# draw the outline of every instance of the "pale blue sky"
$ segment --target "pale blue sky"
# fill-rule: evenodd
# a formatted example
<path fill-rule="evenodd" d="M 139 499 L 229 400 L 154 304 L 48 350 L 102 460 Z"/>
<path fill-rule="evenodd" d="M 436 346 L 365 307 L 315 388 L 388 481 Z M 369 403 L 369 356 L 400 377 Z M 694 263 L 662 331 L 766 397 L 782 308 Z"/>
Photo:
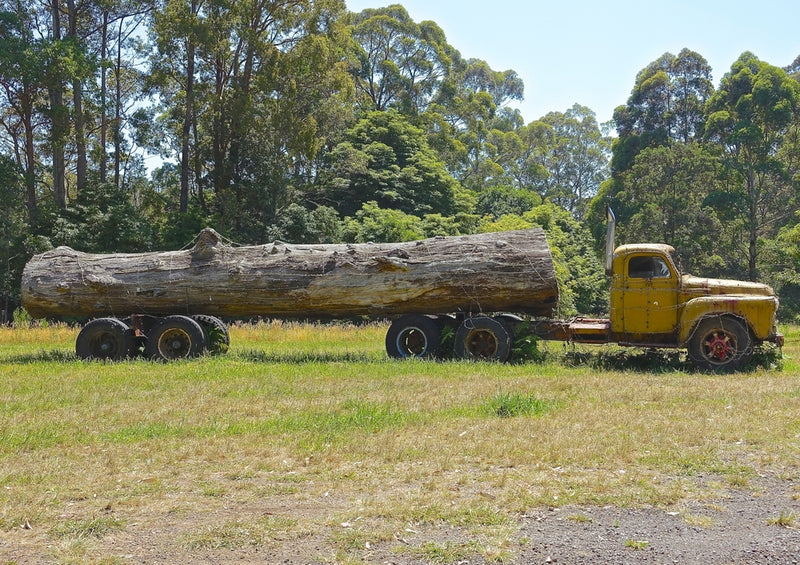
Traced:
<path fill-rule="evenodd" d="M 401 3 L 414 21 L 433 20 L 443 29 L 450 44 L 460 51 L 463 57 L 483 59 L 495 70 L 514 69 L 525 82 L 525 100 L 519 106 L 526 123 L 539 118 L 550 111 L 565 111 L 577 102 L 594 110 L 600 122 L 610 120 L 614 108 L 626 102 L 638 72 L 667 51 L 677 55 L 685 46 L 705 57 L 712 68 L 714 87 L 743 51 L 751 51 L 762 60 L 779 67 L 788 66 L 800 53 L 800 0 L 681 0 L 663 1 L 607 0 L 603 1 L 581 0 L 517 0 L 345 0 L 349 10 L 356 11 Z"/>

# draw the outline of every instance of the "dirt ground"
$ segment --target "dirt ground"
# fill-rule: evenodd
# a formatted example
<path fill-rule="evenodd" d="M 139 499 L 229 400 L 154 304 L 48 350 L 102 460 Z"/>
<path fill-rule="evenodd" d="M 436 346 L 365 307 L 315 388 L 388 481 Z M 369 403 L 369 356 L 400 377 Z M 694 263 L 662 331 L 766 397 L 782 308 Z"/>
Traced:
<path fill-rule="evenodd" d="M 89 553 L 98 558 L 75 557 L 73 549 L 56 545 L 42 533 L 22 528 L 0 533 L 0 560 L 2 564 L 96 563 L 167 564 L 175 563 L 212 564 L 254 563 L 281 564 L 364 563 L 408 565 L 418 563 L 452 563 L 461 565 L 491 563 L 546 564 L 702 564 L 706 565 L 753 564 L 794 565 L 800 561 L 800 487 L 791 480 L 761 477 L 740 488 L 725 488 L 715 498 L 688 502 L 669 510 L 649 508 L 633 509 L 582 507 L 541 508 L 522 516 L 518 533 L 510 542 L 511 550 L 495 560 L 469 550 L 465 554 L 431 555 L 412 550 L 430 544 L 440 547 L 469 547 L 470 537 L 466 531 L 448 526 L 435 525 L 398 532 L 393 539 L 363 542 L 345 552 L 333 550 L 330 541 L 333 531 L 310 532 L 301 537 L 288 540 L 275 539 L 264 545 L 246 544 L 235 549 L 189 550 L 178 542 L 187 527 L 197 527 L 199 520 L 212 524 L 227 520 L 233 516 L 209 515 L 184 516 L 155 523 L 147 520 L 129 525 L 124 531 L 93 541 Z M 265 508 L 238 508 L 231 513 L 265 512 Z"/>
<path fill-rule="evenodd" d="M 623 510 L 615 508 L 566 508 L 555 511 L 544 511 L 528 517 L 523 531 L 532 541 L 520 553 L 518 563 L 609 564 L 759 564 L 794 565 L 800 561 L 800 508 L 797 491 L 793 482 L 762 479 L 741 490 L 728 490 L 722 498 L 686 504 L 679 512 L 654 509 Z M 582 516 L 577 522 L 575 516 Z"/>

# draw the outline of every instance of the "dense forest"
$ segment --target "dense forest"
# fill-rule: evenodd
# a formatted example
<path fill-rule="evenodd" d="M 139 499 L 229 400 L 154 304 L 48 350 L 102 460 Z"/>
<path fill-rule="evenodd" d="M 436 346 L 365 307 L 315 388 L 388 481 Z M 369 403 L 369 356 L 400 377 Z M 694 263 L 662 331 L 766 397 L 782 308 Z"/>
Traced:
<path fill-rule="evenodd" d="M 524 84 L 513 70 L 496 71 L 481 60 L 463 58 L 434 21 L 414 22 L 400 4 L 351 14 L 342 0 L 0 0 L 0 322 L 7 322 L 19 304 L 20 269 L 33 254 L 61 244 L 92 253 L 182 249 L 206 225 L 241 245 L 280 240 L 297 243 L 391 241 L 542 226 L 548 234 L 562 291 L 561 315 L 606 311 L 606 282 L 599 258 L 606 204 L 612 204 L 619 220 L 617 242 L 652 241 L 673 244 L 686 271 L 707 276 L 762 280 L 773 285 L 782 299 L 781 320 L 796 320 L 800 314 L 800 56 L 786 68 L 776 67 L 749 52 L 742 53 L 715 86 L 708 62 L 697 52 L 666 53 L 634 76 L 630 97 L 616 108 L 611 124 L 599 124 L 592 109 L 579 105 L 526 122 L 513 104 L 523 98 Z M 155 169 L 144 158 L 158 156 Z"/>

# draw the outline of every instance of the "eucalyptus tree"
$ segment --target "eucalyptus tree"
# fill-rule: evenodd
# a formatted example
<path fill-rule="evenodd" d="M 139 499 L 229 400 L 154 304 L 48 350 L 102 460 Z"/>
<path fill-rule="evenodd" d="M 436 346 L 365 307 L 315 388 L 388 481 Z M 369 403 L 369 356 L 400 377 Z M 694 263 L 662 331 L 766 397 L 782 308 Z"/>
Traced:
<path fill-rule="evenodd" d="M 697 53 L 684 48 L 677 56 L 667 52 L 638 73 L 630 96 L 626 104 L 615 109 L 613 118 L 617 128 L 618 137 L 614 144 L 611 164 L 613 171 L 623 171 L 631 166 L 636 155 L 643 149 L 676 142 L 687 143 L 701 136 L 704 117 L 704 105 L 713 92 L 710 67 L 705 59 Z"/>
<path fill-rule="evenodd" d="M 440 27 L 432 21 L 414 22 L 402 6 L 395 4 L 384 8 L 370 9 L 350 15 L 351 31 L 354 42 L 355 62 L 353 73 L 359 108 L 365 111 L 395 109 L 406 115 L 411 122 L 424 128 L 428 132 L 430 145 L 444 159 L 451 174 L 467 188 L 477 190 L 486 186 L 509 181 L 503 175 L 504 146 L 514 141 L 503 137 L 503 133 L 522 125 L 520 114 L 508 109 L 506 103 L 523 98 L 523 82 L 514 70 L 494 71 L 484 60 L 466 59 L 449 43 Z"/>
<path fill-rule="evenodd" d="M 608 159 L 612 140 L 603 134 L 596 120 L 594 112 L 587 107 L 576 104 L 565 112 L 550 112 L 540 120 L 552 128 L 552 135 L 547 138 L 551 141 L 550 145 L 545 147 L 544 158 L 541 164 L 547 174 L 541 178 L 541 182 L 534 185 L 542 196 L 558 204 L 571 213 L 579 220 L 584 217 L 589 200 L 597 194 L 600 185 L 608 176 Z"/>
<path fill-rule="evenodd" d="M 394 4 L 384 8 L 368 9 L 356 14 L 350 14 L 355 51 L 354 78 L 359 106 L 365 110 L 384 110 L 395 108 L 409 115 L 416 115 L 426 110 L 450 71 L 454 50 L 447 44 L 445 36 L 440 27 L 432 21 L 414 22 L 402 5 Z"/>
<path fill-rule="evenodd" d="M 141 39 L 150 24 L 153 6 L 149 0 L 110 0 L 99 3 L 95 27 L 91 37 L 92 52 L 99 62 L 99 75 L 94 82 L 100 86 L 95 101 L 96 106 L 92 126 L 97 136 L 94 144 L 96 166 L 101 184 L 107 181 L 109 161 L 108 151 L 109 137 L 113 150 L 111 154 L 111 166 L 113 173 L 113 185 L 118 190 L 125 190 L 127 185 L 125 176 L 130 163 L 133 146 L 145 144 L 136 130 L 137 123 L 141 121 L 141 108 L 146 99 L 143 70 L 146 63 L 146 54 Z"/>
<path fill-rule="evenodd" d="M 800 55 L 798 55 L 791 64 L 784 68 L 788 75 L 796 80 L 800 81 Z"/>
<path fill-rule="evenodd" d="M 731 235 L 737 228 L 732 224 L 721 221 L 707 198 L 722 185 L 718 177 L 719 164 L 715 150 L 698 143 L 672 145 L 648 148 L 638 154 L 632 167 L 620 175 L 620 185 L 624 188 L 615 197 L 615 202 L 624 202 L 625 221 L 620 223 L 619 230 L 620 242 L 650 241 L 667 243 L 675 247 L 686 271 L 708 276 L 741 275 L 736 268 L 740 250 L 731 245 Z"/>
<path fill-rule="evenodd" d="M 36 228 L 39 196 L 39 174 L 40 160 L 36 145 L 37 129 L 41 128 L 44 118 L 41 113 L 46 98 L 45 77 L 45 55 L 43 42 L 35 38 L 31 30 L 22 20 L 20 10 L 0 12 L 0 78 L 2 107 L 0 141 L 4 153 L 12 157 L 17 166 L 23 173 L 28 223 L 30 229 Z"/>
<path fill-rule="evenodd" d="M 477 59 L 462 59 L 456 56 L 450 73 L 425 116 L 430 126 L 432 144 L 447 162 L 448 169 L 466 188 L 479 191 L 487 187 L 510 182 L 506 170 L 520 142 L 514 132 L 523 125 L 523 120 L 518 110 L 513 110 L 508 107 L 509 102 L 523 99 L 524 84 L 514 70 L 493 71 L 485 61 Z"/>
<path fill-rule="evenodd" d="M 152 38 L 159 51 L 153 66 L 154 83 L 163 103 L 161 116 L 172 151 L 181 157 L 181 212 L 187 208 L 190 176 L 198 188 L 208 186 L 209 211 L 215 215 L 221 228 L 246 239 L 262 239 L 280 209 L 299 197 L 316 173 L 316 158 L 343 123 L 351 106 L 352 86 L 346 67 L 347 37 L 341 21 L 345 9 L 341 0 L 169 0 L 157 10 Z"/>
<path fill-rule="evenodd" d="M 747 273 L 751 280 L 756 279 L 760 237 L 774 235 L 796 208 L 798 179 L 793 177 L 780 155 L 788 134 L 800 121 L 800 84 L 788 76 L 785 71 L 760 60 L 752 53 L 744 52 L 723 78 L 717 91 L 707 102 L 706 140 L 721 146 L 723 171 L 727 186 L 715 195 L 715 202 L 720 210 L 742 221 L 746 237 L 748 266 Z"/>
<path fill-rule="evenodd" d="M 188 211 L 190 188 L 190 177 L 194 177 L 194 184 L 202 205 L 205 205 L 202 189 L 201 168 L 199 162 L 200 156 L 197 150 L 197 110 L 195 106 L 196 50 L 204 32 L 204 22 L 200 11 L 204 4 L 204 0 L 167 0 L 154 14 L 153 24 L 150 30 L 157 48 L 150 71 L 149 84 L 157 88 L 166 119 L 170 122 L 180 122 L 178 135 L 180 174 L 179 211 L 183 215 Z M 194 155 L 194 167 L 189 163 Z M 171 126 L 166 133 L 173 133 Z"/>
<path fill-rule="evenodd" d="M 0 325 L 9 323 L 11 314 L 19 303 L 20 275 L 27 256 L 24 243 L 29 240 L 28 220 L 24 202 L 25 183 L 19 174 L 19 168 L 14 160 L 4 155 L 0 155 L 0 209 L 4 210 L 0 217 Z"/>

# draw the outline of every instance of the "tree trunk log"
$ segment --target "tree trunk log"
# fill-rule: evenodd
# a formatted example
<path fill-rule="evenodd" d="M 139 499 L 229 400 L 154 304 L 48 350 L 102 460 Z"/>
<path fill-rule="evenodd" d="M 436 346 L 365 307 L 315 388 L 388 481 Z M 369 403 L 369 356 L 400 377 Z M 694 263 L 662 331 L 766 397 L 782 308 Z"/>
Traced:
<path fill-rule="evenodd" d="M 63 246 L 32 258 L 24 270 L 22 280 L 22 304 L 32 317 L 68 317 L 125 316 L 133 314 L 207 314 L 224 317 L 341 318 L 364 315 L 379 316 L 413 313 L 484 312 L 505 311 L 550 316 L 557 303 L 558 289 L 552 260 L 543 230 L 538 228 L 498 233 L 433 238 L 415 242 L 380 244 L 293 245 L 280 242 L 257 246 L 235 247 L 225 244 L 214 230 L 207 228 L 200 233 L 193 248 L 182 251 L 133 254 L 85 254 Z"/>

